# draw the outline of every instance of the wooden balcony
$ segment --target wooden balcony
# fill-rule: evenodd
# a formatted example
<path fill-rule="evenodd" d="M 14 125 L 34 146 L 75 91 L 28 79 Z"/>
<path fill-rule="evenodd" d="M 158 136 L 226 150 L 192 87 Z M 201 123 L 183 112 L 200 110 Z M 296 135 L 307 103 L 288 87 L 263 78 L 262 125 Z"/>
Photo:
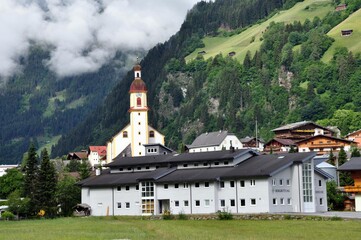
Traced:
<path fill-rule="evenodd" d="M 359 186 L 345 186 L 344 188 L 345 192 L 352 193 L 361 193 L 361 185 L 357 185 Z"/>

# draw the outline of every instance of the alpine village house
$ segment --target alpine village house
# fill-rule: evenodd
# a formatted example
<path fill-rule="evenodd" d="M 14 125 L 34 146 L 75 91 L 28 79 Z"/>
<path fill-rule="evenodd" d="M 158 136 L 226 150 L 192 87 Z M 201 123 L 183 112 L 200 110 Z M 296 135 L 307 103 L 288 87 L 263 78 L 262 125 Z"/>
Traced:
<path fill-rule="evenodd" d="M 126 126 L 107 143 L 107 163 L 102 172 L 98 171 L 97 175 L 80 181 L 82 203 L 90 205 L 92 215 L 98 216 L 113 215 L 147 215 L 160 214 L 167 210 L 175 214 L 181 213 L 190 214 L 208 214 L 224 210 L 233 213 L 266 213 L 289 212 L 312 212 L 327 211 L 326 180 L 331 176 L 314 165 L 315 152 L 287 153 L 261 155 L 252 148 L 241 149 L 241 143 L 235 142 L 239 150 L 229 143 L 221 142 L 228 137 L 232 141 L 236 141 L 230 133 L 220 132 L 217 139 L 211 147 L 214 151 L 195 151 L 179 154 L 164 146 L 164 136 L 148 125 L 147 89 L 145 83 L 141 78 L 141 67 L 137 64 L 134 68 L 134 80 L 130 87 L 130 124 Z M 199 149 L 204 146 L 196 142 L 188 149 Z M 223 144 L 224 148 L 218 149 Z"/>

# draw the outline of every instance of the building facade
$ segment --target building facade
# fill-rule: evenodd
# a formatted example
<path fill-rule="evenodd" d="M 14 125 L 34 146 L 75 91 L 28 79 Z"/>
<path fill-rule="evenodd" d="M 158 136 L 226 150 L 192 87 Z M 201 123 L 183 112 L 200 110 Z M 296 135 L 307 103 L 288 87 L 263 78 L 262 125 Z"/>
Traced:
<path fill-rule="evenodd" d="M 130 95 L 130 106 L 129 110 L 130 116 L 130 123 L 114 136 L 107 142 L 107 162 L 110 163 L 113 159 L 119 155 L 128 156 L 145 156 L 145 144 L 153 144 L 158 143 L 164 145 L 164 136 L 152 127 L 148 125 L 148 112 L 149 108 L 147 104 L 147 90 L 145 82 L 141 78 L 141 68 L 139 64 L 134 67 L 134 79 L 130 87 L 129 93 Z"/>
<path fill-rule="evenodd" d="M 91 205 L 92 215 L 98 216 L 113 215 L 156 215 L 168 210 L 175 214 L 181 213 L 190 214 L 209 214 L 224 210 L 235 214 L 240 213 L 312 212 L 327 211 L 326 182 L 327 174 L 314 166 L 313 159 L 316 153 L 305 153 L 261 155 L 251 149 L 231 150 L 221 151 L 159 155 L 153 156 L 116 158 L 113 162 L 108 164 L 109 170 L 98 175 L 79 182 L 82 189 L 82 202 Z"/>

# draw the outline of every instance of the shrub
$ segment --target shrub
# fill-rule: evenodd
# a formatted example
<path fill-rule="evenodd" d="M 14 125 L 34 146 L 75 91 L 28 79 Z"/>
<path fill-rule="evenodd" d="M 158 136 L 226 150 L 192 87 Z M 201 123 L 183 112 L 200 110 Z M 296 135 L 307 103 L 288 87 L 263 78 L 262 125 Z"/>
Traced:
<path fill-rule="evenodd" d="M 10 220 L 14 220 L 15 216 L 12 212 L 6 211 L 3 213 L 2 213 L 1 217 L 3 218 L 1 219 Z"/>
<path fill-rule="evenodd" d="M 291 220 L 291 218 L 292 220 L 291 215 L 285 215 L 284 218 L 286 220 Z"/>
<path fill-rule="evenodd" d="M 169 220 L 173 219 L 173 216 L 170 210 L 165 210 L 162 214 L 162 219 L 165 220 Z"/>
<path fill-rule="evenodd" d="M 188 216 L 183 212 L 179 212 L 178 216 L 178 220 L 187 220 L 188 218 Z"/>
<path fill-rule="evenodd" d="M 331 216 L 331 221 L 341 221 L 342 219 L 342 218 L 337 216 L 333 216 L 332 218 Z"/>
<path fill-rule="evenodd" d="M 233 219 L 233 215 L 229 212 L 225 210 L 220 211 L 220 209 L 217 213 L 219 221 L 220 220 L 231 220 Z"/>

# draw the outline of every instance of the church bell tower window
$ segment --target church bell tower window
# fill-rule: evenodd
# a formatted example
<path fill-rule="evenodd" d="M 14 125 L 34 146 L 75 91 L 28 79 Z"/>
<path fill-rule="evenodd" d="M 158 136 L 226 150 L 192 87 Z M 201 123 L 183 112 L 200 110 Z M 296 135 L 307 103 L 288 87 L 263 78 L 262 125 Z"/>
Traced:
<path fill-rule="evenodd" d="M 141 105 L 141 98 L 139 96 L 137 99 L 137 106 L 140 107 Z"/>

